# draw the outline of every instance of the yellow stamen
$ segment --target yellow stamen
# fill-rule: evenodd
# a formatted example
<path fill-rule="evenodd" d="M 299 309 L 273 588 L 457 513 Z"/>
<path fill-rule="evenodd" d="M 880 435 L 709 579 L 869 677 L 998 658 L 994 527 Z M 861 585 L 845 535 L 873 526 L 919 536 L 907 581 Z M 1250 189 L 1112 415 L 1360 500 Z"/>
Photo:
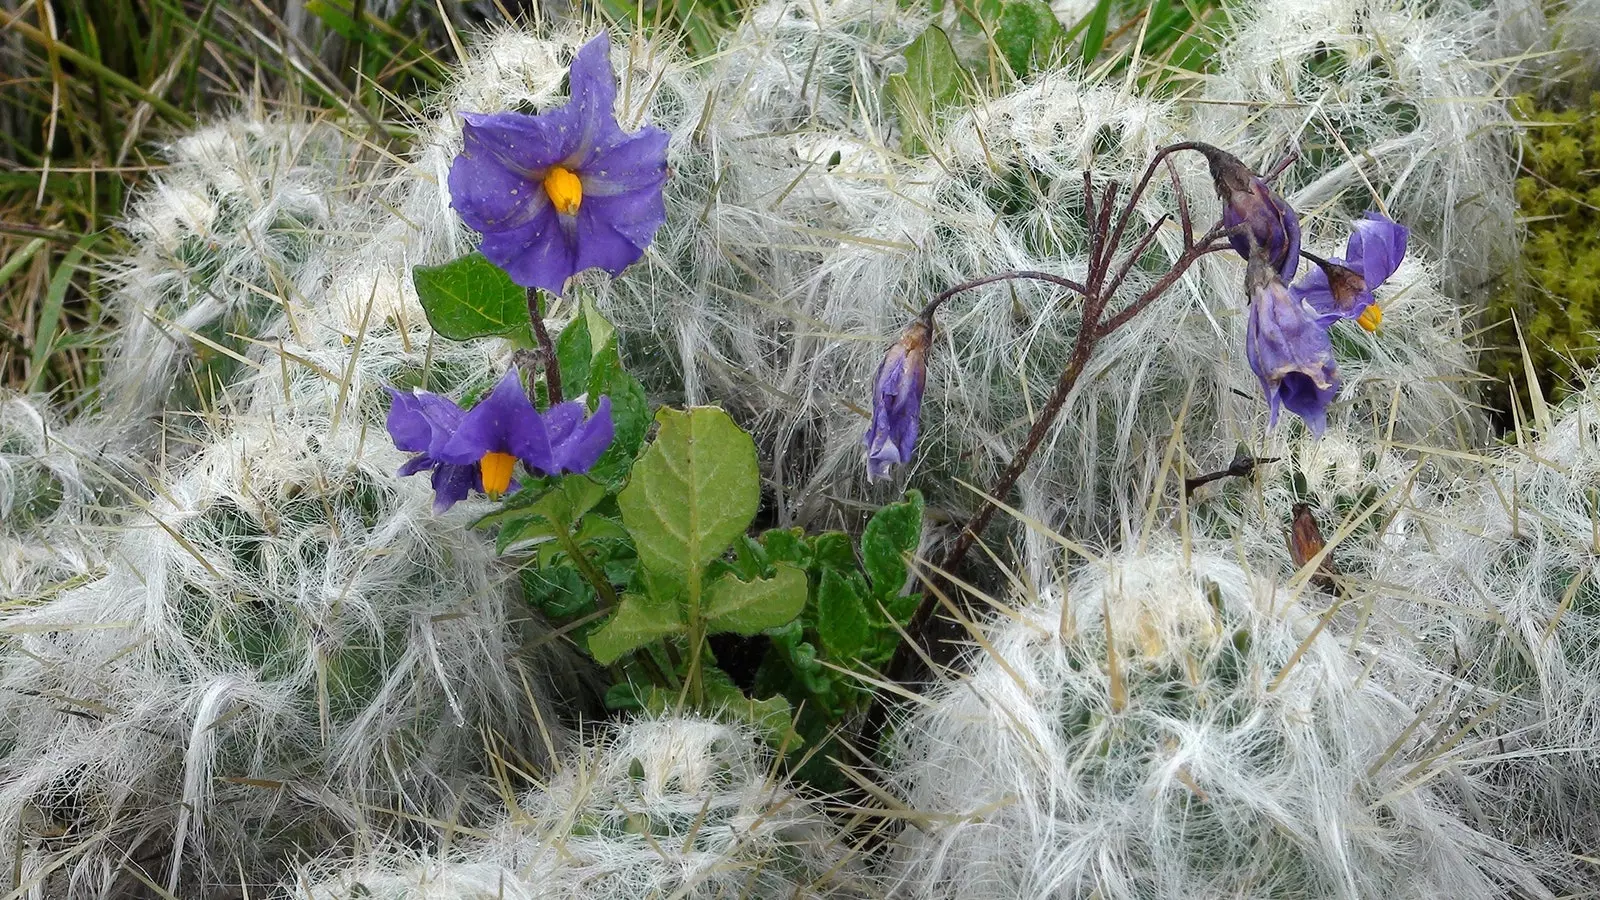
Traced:
<path fill-rule="evenodd" d="M 1374 302 L 1364 310 L 1357 320 L 1360 326 L 1370 332 L 1375 332 L 1382 322 L 1383 318 L 1382 309 Z"/>
<path fill-rule="evenodd" d="M 582 185 L 578 175 L 560 166 L 552 166 L 548 171 L 543 182 L 545 190 L 557 212 L 566 215 L 576 215 L 582 200 Z"/>
<path fill-rule="evenodd" d="M 480 466 L 484 491 L 491 499 L 496 499 L 508 489 L 516 457 L 506 453 L 488 452 L 480 459 Z"/>

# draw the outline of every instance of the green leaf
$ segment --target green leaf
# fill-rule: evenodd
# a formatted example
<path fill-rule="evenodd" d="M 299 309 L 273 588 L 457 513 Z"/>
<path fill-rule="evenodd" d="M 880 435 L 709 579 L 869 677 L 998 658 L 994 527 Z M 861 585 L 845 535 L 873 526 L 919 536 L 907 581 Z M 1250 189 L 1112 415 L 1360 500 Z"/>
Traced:
<path fill-rule="evenodd" d="M 509 276 L 479 253 L 475 252 L 440 266 L 414 266 L 413 278 L 420 302 L 434 331 L 447 338 L 460 341 L 481 337 L 526 332 L 531 327 L 528 315 L 526 290 L 512 282 Z"/>
<path fill-rule="evenodd" d="M 663 598 L 647 592 L 643 594 L 631 593 L 622 595 L 618 608 L 609 620 L 589 637 L 589 652 L 602 665 L 609 665 L 626 653 L 667 636 L 681 633 L 686 629 L 680 606 L 670 598 Z"/>
<path fill-rule="evenodd" d="M 625 480 L 644 442 L 650 421 L 648 399 L 642 386 L 633 376 L 622 369 L 614 347 L 595 360 L 588 391 L 591 404 L 597 404 L 600 396 L 610 396 L 614 436 L 612 443 L 590 470 L 591 476 L 619 489 Z"/>
<path fill-rule="evenodd" d="M 571 386 L 588 385 L 591 363 L 594 355 L 590 341 L 588 323 L 585 316 L 579 315 L 567 324 L 555 339 L 557 361 L 563 385 Z"/>
<path fill-rule="evenodd" d="M 595 540 L 627 540 L 629 535 L 621 523 L 607 516 L 595 514 L 586 516 L 582 519 L 579 527 L 574 536 L 575 540 L 581 545 Z"/>
<path fill-rule="evenodd" d="M 817 633 L 829 655 L 837 659 L 851 659 L 859 656 L 871 637 L 871 623 L 862 597 L 848 579 L 831 568 L 823 570 L 817 594 Z"/>
<path fill-rule="evenodd" d="M 810 548 L 804 538 L 803 531 L 799 527 L 788 529 L 773 529 L 764 533 L 761 538 L 769 562 L 791 562 L 803 568 L 809 568 L 811 557 Z"/>
<path fill-rule="evenodd" d="M 713 407 L 698 407 L 685 411 L 662 408 L 655 417 L 661 426 L 656 439 L 634 466 L 628 485 L 617 497 L 624 523 L 635 542 L 641 562 L 647 569 L 673 574 L 686 584 L 748 528 L 757 511 L 760 497 L 759 473 L 754 442 L 724 411 Z"/>
<path fill-rule="evenodd" d="M 862 552 L 864 567 L 871 582 L 874 595 L 881 598 L 897 595 L 904 586 L 907 577 L 906 556 L 915 552 L 921 538 L 924 501 L 919 491 L 907 491 L 906 501 L 885 506 L 876 513 L 869 522 L 862 536 Z"/>
<path fill-rule="evenodd" d="M 993 39 L 997 48 L 1005 58 L 1015 76 L 1022 78 L 1049 63 L 1058 43 L 1064 39 L 1065 31 L 1048 5 L 1040 0 L 1008 0 L 1002 6 L 994 23 Z"/>
<path fill-rule="evenodd" d="M 833 567 L 843 572 L 856 570 L 857 566 L 854 548 L 848 535 L 838 531 L 818 534 L 811 540 L 814 565 L 818 567 Z"/>
<path fill-rule="evenodd" d="M 712 582 L 708 587 L 702 609 L 707 622 L 707 633 L 735 632 L 751 636 L 768 628 L 780 626 L 796 618 L 803 611 L 807 597 L 807 579 L 803 570 L 787 564 L 777 564 L 774 578 L 745 582 L 727 575 Z"/>
<path fill-rule="evenodd" d="M 588 613 L 593 610 L 595 601 L 594 589 L 577 570 L 566 566 L 553 566 L 548 568 L 534 569 L 523 569 L 522 582 L 525 595 L 529 603 L 551 618 L 558 620 L 571 619 Z"/>
<path fill-rule="evenodd" d="M 768 744 L 776 747 L 786 743 L 791 749 L 797 745 L 797 736 L 793 731 L 793 711 L 787 699 L 780 695 L 761 700 L 752 699 L 746 696 L 726 673 L 715 667 L 706 669 L 704 677 L 705 701 L 709 711 L 722 713 L 737 721 L 754 726 Z"/>
<path fill-rule="evenodd" d="M 543 518 L 570 533 L 577 521 L 598 504 L 607 494 L 605 487 L 583 475 L 572 474 L 562 477 L 553 488 L 536 502 L 527 508 L 530 513 Z"/>
<path fill-rule="evenodd" d="M 886 82 L 898 112 L 906 151 L 919 154 L 926 149 L 924 141 L 933 135 L 944 113 L 958 104 L 962 96 L 962 68 L 947 34 L 940 28 L 930 25 L 903 51 L 907 66 L 905 73 L 892 75 Z"/>

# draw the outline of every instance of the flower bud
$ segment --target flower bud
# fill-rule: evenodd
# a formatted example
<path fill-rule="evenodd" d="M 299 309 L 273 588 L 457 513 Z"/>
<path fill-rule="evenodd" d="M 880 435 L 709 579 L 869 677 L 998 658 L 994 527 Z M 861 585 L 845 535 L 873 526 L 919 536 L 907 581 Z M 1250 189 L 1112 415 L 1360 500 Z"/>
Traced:
<path fill-rule="evenodd" d="M 925 385 L 926 366 L 933 333 L 932 318 L 919 317 L 908 326 L 899 340 L 887 352 L 875 375 L 872 422 L 863 440 L 867 448 L 868 479 L 873 481 L 887 478 L 892 465 L 909 463 L 917 439 L 920 422 L 920 406 Z"/>
<path fill-rule="evenodd" d="M 1222 224 L 1227 227 L 1246 225 L 1250 234 L 1230 235 L 1230 245 L 1245 259 L 1249 260 L 1252 240 L 1266 251 L 1268 260 L 1285 281 L 1292 280 L 1299 266 L 1300 229 L 1296 211 L 1237 157 L 1217 148 L 1201 144 L 1199 149 L 1207 158 L 1218 195 L 1223 204 Z"/>

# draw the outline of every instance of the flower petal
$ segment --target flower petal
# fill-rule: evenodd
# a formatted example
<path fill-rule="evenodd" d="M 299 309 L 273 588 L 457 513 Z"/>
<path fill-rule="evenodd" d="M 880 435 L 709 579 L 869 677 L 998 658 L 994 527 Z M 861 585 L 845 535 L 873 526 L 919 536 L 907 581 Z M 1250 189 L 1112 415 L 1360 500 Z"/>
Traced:
<path fill-rule="evenodd" d="M 538 424 L 538 415 L 524 392 L 517 370 L 513 366 L 491 393 L 466 413 L 454 435 L 436 455 L 441 461 L 455 465 L 476 465 L 486 453 L 495 452 L 519 455 L 518 450 L 528 438 L 530 430 Z"/>
<path fill-rule="evenodd" d="M 1347 247 L 1347 259 L 1345 264 L 1361 273 L 1369 289 L 1374 289 L 1386 281 L 1398 268 L 1406 254 L 1409 229 L 1378 213 L 1369 211 L 1363 218 L 1355 223 Z"/>
<path fill-rule="evenodd" d="M 656 231 L 664 221 L 664 205 L 658 190 L 651 197 L 634 195 L 586 200 L 576 217 L 577 253 L 574 266 L 579 272 L 597 266 L 615 275 L 642 257 Z"/>
<path fill-rule="evenodd" d="M 441 514 L 459 501 L 465 499 L 473 490 L 482 491 L 481 478 L 478 465 L 455 465 L 443 464 L 435 468 L 432 480 L 432 486 L 435 492 L 434 511 Z"/>
<path fill-rule="evenodd" d="M 415 395 L 388 387 L 392 400 L 391 407 L 386 420 L 386 427 L 397 449 L 409 452 L 418 452 L 427 450 L 434 430 L 423 413 L 420 403 Z"/>
<path fill-rule="evenodd" d="M 485 234 L 479 248 L 486 258 L 506 272 L 514 282 L 522 286 L 539 288 L 560 296 L 569 278 L 578 271 L 576 233 L 569 233 L 562 225 L 561 218 L 550 205 L 546 204 L 540 213 L 530 222 L 516 229 Z"/>
<path fill-rule="evenodd" d="M 610 61 L 610 45 L 608 32 L 603 31 L 577 51 L 571 64 L 569 78 L 571 98 L 569 103 L 577 130 L 575 142 L 566 159 L 570 168 L 582 169 L 598 148 L 615 143 L 622 136 L 614 112 L 617 83 Z"/>
<path fill-rule="evenodd" d="M 554 427 L 550 428 L 551 442 L 551 460 L 557 471 L 588 472 L 611 444 L 615 434 L 609 397 L 602 396 L 594 412 L 586 420 L 560 423 L 564 426 L 558 438 Z M 574 400 L 552 409 L 549 413 L 554 413 L 562 407 L 576 407 L 577 417 L 581 419 L 584 406 Z M 563 412 L 563 418 L 570 414 Z"/>
<path fill-rule="evenodd" d="M 659 190 L 667 176 L 666 156 L 669 135 L 658 128 L 647 126 L 632 134 L 624 135 L 606 147 L 597 147 L 591 156 L 580 168 L 586 200 L 595 197 L 609 197 L 648 190 Z"/>

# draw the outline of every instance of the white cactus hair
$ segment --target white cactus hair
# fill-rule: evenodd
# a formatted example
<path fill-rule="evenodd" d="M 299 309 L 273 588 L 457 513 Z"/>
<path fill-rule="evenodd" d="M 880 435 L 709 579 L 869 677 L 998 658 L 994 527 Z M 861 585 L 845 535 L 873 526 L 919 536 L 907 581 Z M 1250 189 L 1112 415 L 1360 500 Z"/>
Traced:
<path fill-rule="evenodd" d="M 449 858 L 424 858 L 383 849 L 360 859 L 313 864 L 302 871 L 300 897 L 330 900 L 358 897 L 569 897 L 581 900 L 667 896 L 692 897 L 862 896 L 860 874 L 838 832 L 815 800 L 799 794 L 778 775 L 771 755 L 748 729 L 704 719 L 669 715 L 605 726 L 594 738 L 563 754 L 549 783 L 521 794 L 511 814 L 482 838 L 456 840 Z"/>
<path fill-rule="evenodd" d="M 1573 853 L 1584 853 L 1600 825 L 1600 754 L 1593 736 L 1600 727 L 1600 574 L 1594 570 L 1596 500 L 1592 487 L 1600 470 L 1600 394 L 1591 386 L 1565 403 L 1520 445 L 1484 459 L 1481 471 L 1464 473 L 1456 495 L 1424 512 L 1423 527 L 1379 575 L 1390 587 L 1386 619 L 1401 635 L 1412 635 L 1442 665 L 1456 670 L 1461 685 L 1497 702 L 1495 713 L 1476 725 L 1468 740 L 1494 747 L 1497 757 L 1481 766 L 1481 779 L 1494 786 L 1471 800 L 1507 839 L 1544 847 L 1578 870 Z M 1593 873 L 1572 883 L 1593 886 Z"/>
<path fill-rule="evenodd" d="M 1516 245 L 1512 120 L 1500 88 L 1512 64 L 1487 58 L 1497 24 L 1521 5 L 1514 0 L 1477 9 L 1471 2 L 1373 2 L 1369 0 L 1262 1 L 1231 8 L 1232 35 L 1218 46 L 1216 71 L 1204 79 L 1195 113 L 1197 133 L 1221 145 L 1263 147 L 1262 156 L 1245 160 L 1264 168 L 1273 158 L 1299 146 L 1302 159 L 1286 173 L 1285 196 L 1303 211 L 1338 210 L 1341 219 L 1375 207 L 1412 226 L 1445 264 L 1450 289 L 1475 288 L 1509 261 Z"/>
<path fill-rule="evenodd" d="M 1509 890 L 1546 897 L 1539 866 L 1451 812 L 1421 764 L 1407 758 L 1404 727 L 1417 713 L 1367 673 L 1382 664 L 1344 645 L 1300 585 L 1281 586 L 1248 570 L 1228 548 L 1153 542 L 1086 564 L 1066 583 L 994 619 L 970 675 L 938 688 L 897 730 L 892 768 L 913 821 L 892 853 L 897 897 L 1098 896 L 1108 898 L 1209 895 L 1499 897 Z"/>

